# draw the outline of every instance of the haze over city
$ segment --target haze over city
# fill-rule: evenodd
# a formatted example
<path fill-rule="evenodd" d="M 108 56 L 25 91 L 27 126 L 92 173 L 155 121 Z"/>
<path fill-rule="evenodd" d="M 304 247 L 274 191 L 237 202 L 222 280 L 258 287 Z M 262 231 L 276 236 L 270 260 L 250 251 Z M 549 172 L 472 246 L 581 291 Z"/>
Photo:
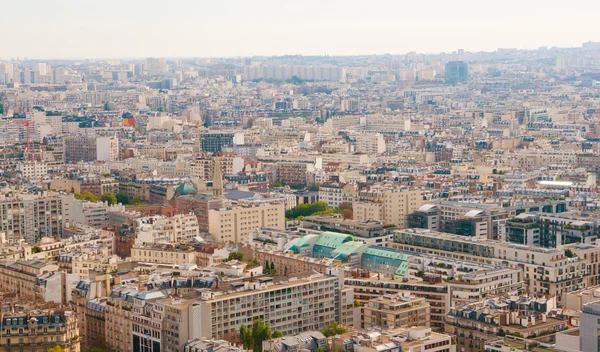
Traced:
<path fill-rule="evenodd" d="M 427 2 L 334 0 L 281 1 L 267 0 L 196 1 L 192 0 L 169 1 L 147 0 L 118 1 L 112 0 L 98 2 L 69 0 L 48 1 L 22 0 L 5 2 L 2 6 L 3 18 L 3 43 L 0 57 L 56 58 L 138 58 L 150 56 L 171 57 L 207 57 L 302 54 L 309 55 L 403 54 L 411 51 L 428 53 L 449 52 L 459 47 L 469 51 L 492 51 L 499 48 L 535 49 L 541 46 L 573 47 L 587 41 L 598 40 L 597 15 L 600 11 L 600 3 L 596 1 L 522 1 L 512 0 L 499 2 L 463 1 L 431 1 Z"/>
<path fill-rule="evenodd" d="M 18 1 L 1 4 L 0 75 L 0 352 L 600 352 L 600 58 L 599 1 L 448 1 L 410 2 L 381 0 L 229 1 L 197 0 Z"/>

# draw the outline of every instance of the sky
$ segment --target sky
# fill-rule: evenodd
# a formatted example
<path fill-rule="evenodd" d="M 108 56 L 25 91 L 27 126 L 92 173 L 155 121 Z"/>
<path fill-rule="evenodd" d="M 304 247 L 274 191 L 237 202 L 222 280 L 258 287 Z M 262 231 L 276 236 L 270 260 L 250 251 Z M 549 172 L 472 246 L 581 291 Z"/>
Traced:
<path fill-rule="evenodd" d="M 491 1 L 487 0 L 432 0 L 426 1 L 384 0 L 106 0 L 6 0 L 1 3 L 0 38 L 0 58 L 51 59 L 173 57 L 228 57 L 266 55 L 318 55 L 401 54 L 413 51 L 421 53 L 451 52 L 460 48 L 470 51 L 493 51 L 499 48 L 535 49 L 541 46 L 576 47 L 587 41 L 600 41 L 600 1 L 596 0 L 518 0 Z"/>

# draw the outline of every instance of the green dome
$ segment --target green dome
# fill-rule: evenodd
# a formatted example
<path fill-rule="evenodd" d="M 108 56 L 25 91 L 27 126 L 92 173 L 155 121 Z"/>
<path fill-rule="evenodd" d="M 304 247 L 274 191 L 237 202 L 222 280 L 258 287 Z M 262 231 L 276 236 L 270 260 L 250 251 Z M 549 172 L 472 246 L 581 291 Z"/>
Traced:
<path fill-rule="evenodd" d="M 193 184 L 191 183 L 185 182 L 181 184 L 175 189 L 176 194 L 183 195 L 194 194 L 197 192 Z"/>

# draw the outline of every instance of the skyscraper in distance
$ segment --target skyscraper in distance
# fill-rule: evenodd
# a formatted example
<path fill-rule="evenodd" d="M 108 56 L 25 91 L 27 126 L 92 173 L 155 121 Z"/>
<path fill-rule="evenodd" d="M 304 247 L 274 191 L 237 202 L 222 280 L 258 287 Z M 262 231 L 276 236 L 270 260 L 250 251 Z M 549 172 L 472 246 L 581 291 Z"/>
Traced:
<path fill-rule="evenodd" d="M 468 66 L 466 62 L 460 61 L 451 61 L 446 63 L 445 70 L 445 83 L 454 85 L 460 83 L 466 82 L 468 79 Z"/>

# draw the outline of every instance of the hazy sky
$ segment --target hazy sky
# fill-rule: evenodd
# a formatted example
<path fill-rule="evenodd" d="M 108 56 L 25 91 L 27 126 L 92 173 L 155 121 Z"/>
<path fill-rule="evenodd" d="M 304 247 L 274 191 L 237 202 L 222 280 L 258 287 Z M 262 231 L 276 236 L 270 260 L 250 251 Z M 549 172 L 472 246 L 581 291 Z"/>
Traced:
<path fill-rule="evenodd" d="M 116 58 L 158 56 L 202 57 L 298 54 L 325 55 L 403 53 L 411 51 L 424 52 L 448 52 L 458 49 L 491 51 L 500 47 L 535 48 L 542 46 L 574 47 L 586 41 L 600 41 L 600 1 L 531 0 L 473 1 L 432 0 L 428 1 L 383 0 L 76 0 L 4 0 L 1 5 L 0 58 L 20 57 L 37 58 Z"/>

